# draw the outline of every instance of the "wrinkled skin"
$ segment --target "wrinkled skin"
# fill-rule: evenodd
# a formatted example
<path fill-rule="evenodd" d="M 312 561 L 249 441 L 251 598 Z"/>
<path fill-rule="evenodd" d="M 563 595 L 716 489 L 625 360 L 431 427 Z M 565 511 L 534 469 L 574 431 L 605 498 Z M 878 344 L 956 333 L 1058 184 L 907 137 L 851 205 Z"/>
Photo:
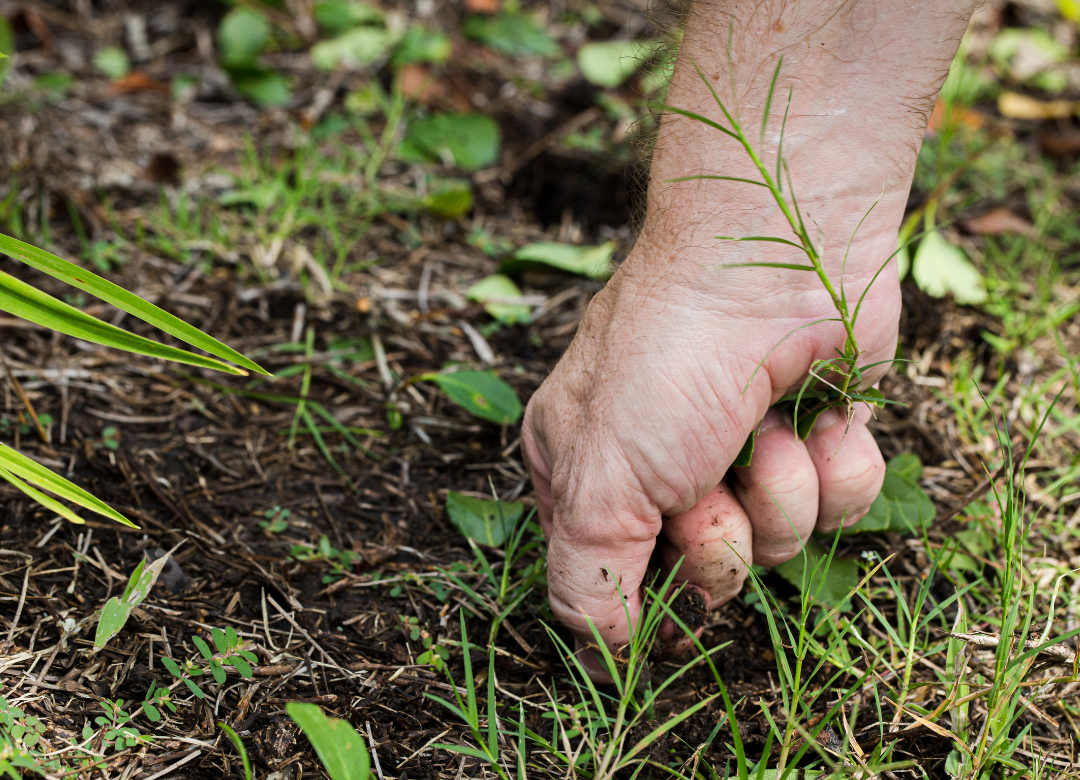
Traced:
<path fill-rule="evenodd" d="M 814 321 L 836 317 L 833 302 L 812 273 L 764 268 L 717 269 L 717 264 L 756 261 L 805 262 L 794 249 L 776 244 L 720 242 L 714 235 L 795 237 L 766 189 L 725 181 L 667 182 L 696 173 L 760 178 L 737 142 L 684 117 L 667 114 L 657 139 L 644 229 L 634 249 L 589 307 L 571 347 L 527 406 L 522 441 L 549 550 L 549 596 L 553 611 L 583 643 L 591 642 L 590 618 L 612 648 L 624 644 L 630 635 L 617 583 L 635 620 L 641 609 L 641 582 L 656 543 L 668 568 L 682 560 L 677 577 L 703 590 L 713 609 L 739 593 L 749 564 L 774 565 L 793 557 L 813 530 L 828 532 L 862 518 L 882 486 L 885 464 L 867 425 L 872 413 L 864 406 L 823 414 L 805 443 L 771 404 L 802 384 L 814 360 L 834 358 L 846 340 L 840 323 Z M 871 279 L 893 251 L 926 121 L 972 9 L 968 1 L 905 3 L 790 0 L 755 5 L 703 4 L 691 15 L 667 102 L 722 122 L 723 116 L 694 70 L 693 62 L 732 106 L 728 61 L 723 52 L 729 12 L 735 14 L 736 91 L 741 119 L 755 141 L 777 54 L 786 56 L 762 150 L 766 166 L 775 170 L 778 127 L 789 87 L 793 91 L 783 150 L 803 215 L 817 224 L 826 270 L 854 301 L 870 286 L 855 327 L 863 366 L 894 356 L 901 297 L 895 262 L 870 287 Z M 759 432 L 751 466 L 727 472 L 751 430 Z M 581 657 L 598 681 L 606 677 L 591 652 Z M 888 366 L 867 370 L 864 387 L 878 381 Z M 847 248 L 857 224 L 875 206 Z"/>

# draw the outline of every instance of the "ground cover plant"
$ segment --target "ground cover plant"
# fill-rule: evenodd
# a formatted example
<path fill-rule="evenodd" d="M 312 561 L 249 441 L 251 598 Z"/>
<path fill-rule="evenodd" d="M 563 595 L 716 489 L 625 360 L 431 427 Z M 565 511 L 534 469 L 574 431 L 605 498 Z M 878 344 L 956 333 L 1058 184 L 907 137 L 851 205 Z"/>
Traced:
<path fill-rule="evenodd" d="M 74 262 L 232 348 L 275 376 L 235 376 L 117 351 L 4 314 L 0 442 L 140 526 L 137 530 L 81 509 L 75 526 L 5 482 L 0 495 L 0 769 L 52 777 L 690 777 L 1051 777 L 1072 775 L 1077 753 L 1076 598 L 1080 353 L 1077 17 L 1069 3 L 993 2 L 975 17 L 925 139 L 897 260 L 906 270 L 900 347 L 872 427 L 890 463 L 886 484 L 870 515 L 848 534 L 813 540 L 793 562 L 755 573 L 742 596 L 706 618 L 698 653 L 674 660 L 654 652 L 650 638 L 664 615 L 684 622 L 686 606 L 658 575 L 649 593 L 647 619 L 629 647 L 606 658 L 617 685 L 594 686 L 582 672 L 545 604 L 543 548 L 518 447 L 519 410 L 567 345 L 585 304 L 627 249 L 630 193 L 670 59 L 669 12 L 617 5 L 482 2 L 402 8 L 361 3 L 91 3 L 0 3 L 0 233 Z M 4 257 L 0 271 L 127 333 L 173 347 L 172 337 L 74 287 Z"/>

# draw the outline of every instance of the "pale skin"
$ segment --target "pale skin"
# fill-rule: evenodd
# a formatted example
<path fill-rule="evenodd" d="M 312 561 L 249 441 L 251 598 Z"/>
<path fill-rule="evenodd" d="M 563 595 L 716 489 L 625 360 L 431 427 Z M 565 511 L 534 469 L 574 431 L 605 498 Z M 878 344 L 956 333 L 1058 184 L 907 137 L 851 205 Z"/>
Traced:
<path fill-rule="evenodd" d="M 522 440 L 548 548 L 551 609 L 585 647 L 592 641 L 589 619 L 612 649 L 627 643 L 629 630 L 617 582 L 636 621 L 642 602 L 641 586 L 655 545 L 668 568 L 683 559 L 676 578 L 700 589 L 712 609 L 738 595 L 750 563 L 771 566 L 792 558 L 813 531 L 831 532 L 864 516 L 880 489 L 886 466 L 867 425 L 872 413 L 865 405 L 823 414 L 805 443 L 770 405 L 802 384 L 815 360 L 834 358 L 846 341 L 840 323 L 822 323 L 796 332 L 775 348 L 795 327 L 836 315 L 829 296 L 815 275 L 767 268 L 716 269 L 727 262 L 803 262 L 795 249 L 777 244 L 720 242 L 714 236 L 794 236 L 765 188 L 717 180 L 668 183 L 696 173 L 757 178 L 744 150 L 732 139 L 682 116 L 665 114 L 657 140 L 643 228 L 634 249 L 588 308 L 571 347 L 527 406 Z M 785 57 L 761 154 L 774 167 L 779 128 L 789 87 L 793 90 L 783 149 L 803 216 L 814 221 L 826 269 L 838 285 L 845 248 L 867 210 L 878 202 L 852 241 L 843 279 L 850 296 L 859 296 L 895 247 L 927 119 L 975 5 L 970 0 L 701 0 L 691 11 L 666 103 L 722 122 L 723 116 L 694 68 L 695 62 L 755 140 L 777 58 Z M 863 365 L 890 359 L 895 353 L 900 301 L 896 264 L 891 262 L 870 289 L 855 327 Z M 759 432 L 751 466 L 728 470 L 754 428 Z M 606 678 L 593 653 L 579 653 L 594 678 Z M 734 99 L 726 44 L 733 24 Z M 888 368 L 866 371 L 864 385 L 875 383 Z"/>

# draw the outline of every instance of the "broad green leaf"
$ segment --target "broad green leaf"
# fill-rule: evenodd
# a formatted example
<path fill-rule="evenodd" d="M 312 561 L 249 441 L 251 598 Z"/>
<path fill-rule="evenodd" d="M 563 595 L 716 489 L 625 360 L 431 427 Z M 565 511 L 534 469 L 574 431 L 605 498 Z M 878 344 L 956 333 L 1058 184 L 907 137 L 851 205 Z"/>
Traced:
<path fill-rule="evenodd" d="M 451 46 L 449 38 L 443 32 L 421 25 L 413 25 L 406 32 L 391 59 L 391 64 L 397 67 L 408 64 L 424 62 L 428 63 L 439 64 L 446 62 L 449 58 L 451 53 Z"/>
<path fill-rule="evenodd" d="M 230 75 L 233 86 L 243 97 L 257 105 L 267 107 L 282 107 L 288 105 L 291 99 L 291 93 L 288 78 L 281 73 L 266 69 L 251 68 L 230 70 Z"/>
<path fill-rule="evenodd" d="M 821 590 L 816 599 L 822 604 L 830 608 L 847 603 L 849 595 L 859 583 L 859 569 L 856 560 L 835 556 L 829 565 L 827 574 L 823 582 L 821 576 L 824 569 L 824 560 L 831 551 L 815 539 L 811 538 L 805 544 L 806 559 L 814 573 L 808 584 L 810 594 L 815 594 L 820 584 Z M 774 571 L 797 588 L 801 588 L 805 563 L 803 555 L 799 553 L 789 561 L 774 567 Z"/>
<path fill-rule="evenodd" d="M 959 247 L 952 245 L 937 231 L 932 231 L 923 237 L 916 251 L 913 263 L 912 274 L 920 289 L 934 297 L 944 297 L 950 293 L 959 304 L 980 304 L 986 300 L 987 295 L 982 276 Z"/>
<path fill-rule="evenodd" d="M 243 67 L 253 65 L 258 57 L 264 50 L 271 34 L 271 26 L 265 16 L 247 7 L 236 7 L 224 16 L 219 26 L 217 36 L 222 65 L 227 68 Z"/>
<path fill-rule="evenodd" d="M 409 124 L 403 146 L 429 159 L 469 171 L 476 171 L 494 164 L 498 161 L 501 140 L 499 128 L 495 120 L 484 114 L 437 114 L 426 119 L 413 122 Z"/>
<path fill-rule="evenodd" d="M 333 70 L 339 66 L 349 69 L 358 69 L 366 67 L 387 54 L 395 42 L 396 36 L 385 29 L 374 27 L 356 27 L 335 38 L 317 43 L 312 47 L 310 56 L 313 64 L 323 70 Z"/>
<path fill-rule="evenodd" d="M 474 284 L 468 291 L 468 298 L 484 304 L 486 310 L 492 317 L 506 324 L 529 323 L 531 310 L 529 306 L 521 303 L 507 302 L 507 299 L 520 298 L 522 293 L 510 278 L 499 273 L 485 278 Z"/>
<path fill-rule="evenodd" d="M 327 717 L 317 705 L 291 702 L 285 706 L 289 717 L 298 724 L 315 750 L 331 780 L 370 780 L 370 761 L 367 749 L 361 737 L 349 723 L 343 720 Z"/>
<path fill-rule="evenodd" d="M 438 385 L 450 399 L 475 416 L 499 424 L 514 424 L 519 420 L 522 413 L 522 406 L 513 388 L 494 374 L 483 371 L 461 371 L 452 373 L 429 373 L 419 376 L 420 381 L 431 381 Z"/>
<path fill-rule="evenodd" d="M 499 270 L 503 273 L 515 273 L 527 269 L 533 264 L 540 264 L 561 270 L 595 279 L 604 279 L 612 274 L 611 259 L 615 249 L 615 243 L 610 241 L 598 246 L 582 246 L 551 242 L 539 242 L 526 245 L 514 253 L 513 257 L 503 262 Z"/>
<path fill-rule="evenodd" d="M 468 497 L 450 490 L 447 497 L 446 508 L 449 518 L 456 528 L 466 537 L 480 544 L 491 547 L 500 547 L 513 533 L 524 512 L 524 504 L 516 502 L 511 503 Z"/>
<path fill-rule="evenodd" d="M 651 58 L 656 48 L 656 43 L 631 40 L 614 40 L 608 41 L 587 43 L 578 50 L 577 63 L 587 81 L 601 87 L 614 88 L 619 86 L 643 64 Z"/>
<path fill-rule="evenodd" d="M 2 86 L 7 73 L 10 67 L 11 61 L 10 57 L 14 54 L 15 49 L 14 36 L 10 24 L 5 16 L 0 15 L 0 86 Z"/>
<path fill-rule="evenodd" d="M 339 35 L 359 25 L 381 25 L 384 21 L 384 14 L 382 10 L 371 4 L 357 0 L 326 0 L 315 3 L 313 17 L 320 30 L 332 35 Z"/>
<path fill-rule="evenodd" d="M 530 17 L 517 13 L 504 13 L 494 17 L 470 16 L 465 19 L 462 29 L 466 36 L 485 44 L 502 53 L 512 56 L 537 56 L 556 57 L 561 51 L 558 43 L 553 39 Z"/>
<path fill-rule="evenodd" d="M 101 648 L 124 627 L 132 611 L 148 597 L 161 572 L 179 545 L 148 565 L 145 560 L 140 562 L 131 576 L 122 596 L 109 599 L 105 606 L 99 619 L 95 637 L 95 647 Z"/>
<path fill-rule="evenodd" d="M 918 484 L 923 465 L 916 455 L 908 453 L 892 458 L 888 463 L 882 488 L 866 516 L 841 533 L 845 535 L 860 533 L 890 531 L 904 533 L 917 533 L 932 522 L 936 513 L 935 505 Z"/>
<path fill-rule="evenodd" d="M 46 491 L 96 513 L 131 527 L 138 527 L 122 515 L 86 491 L 8 446 L 0 443 L 0 468 Z M 82 523 L 82 519 L 75 516 L 74 522 Z M 69 519 L 73 519 L 68 514 L 64 514 Z"/>
<path fill-rule="evenodd" d="M 118 47 L 107 47 L 97 51 L 93 58 L 93 66 L 105 76 L 111 80 L 115 80 L 127 75 L 130 70 L 130 62 L 124 50 Z"/>
<path fill-rule="evenodd" d="M 34 246 L 5 235 L 0 235 L 0 252 L 79 289 L 97 297 L 193 346 L 225 360 L 238 364 L 253 372 L 269 376 L 269 373 L 240 353 L 136 295 L 82 268 Z M 192 364 L 242 374 L 232 367 L 222 368 L 216 361 Z M 60 312 L 71 310 L 81 317 L 89 317 L 62 303 Z M 22 308 L 33 308 L 31 295 Z M 14 286 L 18 290 L 30 287 L 22 282 Z M 40 324 L 47 324 L 21 314 L 25 318 Z M 174 350 L 182 355 L 191 355 L 181 350 Z M 43 293 L 37 295 L 56 301 Z M 23 293 L 15 293 L 18 298 Z"/>

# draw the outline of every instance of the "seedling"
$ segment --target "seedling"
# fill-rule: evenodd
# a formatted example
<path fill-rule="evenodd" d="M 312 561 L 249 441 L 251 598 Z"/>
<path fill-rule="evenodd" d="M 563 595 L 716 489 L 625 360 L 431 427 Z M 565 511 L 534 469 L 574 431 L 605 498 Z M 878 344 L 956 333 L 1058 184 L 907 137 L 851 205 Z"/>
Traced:
<path fill-rule="evenodd" d="M 180 663 L 166 655 L 161 658 L 161 662 L 170 673 L 187 687 L 194 696 L 205 699 L 206 695 L 195 678 L 200 677 L 205 673 L 209 673 L 217 684 L 224 684 L 226 680 L 225 665 L 232 666 L 244 679 L 250 679 L 253 675 L 251 664 L 257 663 L 258 659 L 255 654 L 242 648 L 243 643 L 235 629 L 230 626 L 223 630 L 215 626 L 211 631 L 211 638 L 217 652 L 213 652 L 207 643 L 200 636 L 192 635 L 192 641 L 202 658 L 189 658 Z"/>
<path fill-rule="evenodd" d="M 820 414 L 833 407 L 844 406 L 850 420 L 856 401 L 876 405 L 896 402 L 885 400 L 879 391 L 866 385 L 863 375 L 866 370 L 892 361 L 860 365 L 861 350 L 855 336 L 855 325 L 866 295 L 896 253 L 889 256 L 857 298 L 850 297 L 845 283 L 844 270 L 855 233 L 850 239 L 842 261 L 839 281 L 831 278 L 824 266 L 822 249 L 811 235 L 793 190 L 790 171 L 783 155 L 784 134 L 792 93 L 790 89 L 778 140 L 775 170 L 770 170 L 763 160 L 765 150 L 755 147 L 739 120 L 737 107 L 729 109 L 705 75 L 695 63 L 696 70 L 726 120 L 727 126 L 696 113 L 662 104 L 662 108 L 703 124 L 733 139 L 742 146 L 756 169 L 758 179 L 718 175 L 692 175 L 669 180 L 673 182 L 696 180 L 721 180 L 763 187 L 768 190 L 792 232 L 794 240 L 776 236 L 715 236 L 720 241 L 762 242 L 786 245 L 798 251 L 806 259 L 802 262 L 750 262 L 721 264 L 720 269 L 765 268 L 815 274 L 829 295 L 837 316 L 823 318 L 797 327 L 784 336 L 757 365 L 744 389 L 744 394 L 770 355 L 795 332 L 825 323 L 841 323 L 846 335 L 843 351 L 837 349 L 837 357 L 815 360 L 804 383 L 797 392 L 783 396 L 775 406 L 792 414 L 795 429 L 802 439 L 806 439 Z M 759 147 L 764 143 L 776 86 L 784 62 L 780 56 L 768 90 L 758 141 Z M 750 465 L 755 438 L 752 433 L 734 465 Z M 730 27 L 727 48 L 730 71 L 735 72 L 731 50 L 734 28 Z M 860 220 L 856 233 L 875 206 L 876 201 Z"/>
<path fill-rule="evenodd" d="M 274 534 L 283 532 L 289 528 L 288 518 L 290 517 L 291 511 L 287 509 L 283 509 L 279 506 L 275 506 L 265 511 L 264 515 L 267 519 L 258 522 L 258 526 L 268 532 Z"/>
<path fill-rule="evenodd" d="M 314 548 L 308 545 L 296 544 L 290 551 L 290 556 L 299 561 L 312 562 L 321 561 L 330 565 L 333 574 L 326 575 L 322 578 L 323 584 L 329 584 L 348 574 L 359 556 L 354 552 L 347 550 L 339 550 L 332 546 L 327 535 L 322 535 L 319 540 L 318 546 Z"/>

